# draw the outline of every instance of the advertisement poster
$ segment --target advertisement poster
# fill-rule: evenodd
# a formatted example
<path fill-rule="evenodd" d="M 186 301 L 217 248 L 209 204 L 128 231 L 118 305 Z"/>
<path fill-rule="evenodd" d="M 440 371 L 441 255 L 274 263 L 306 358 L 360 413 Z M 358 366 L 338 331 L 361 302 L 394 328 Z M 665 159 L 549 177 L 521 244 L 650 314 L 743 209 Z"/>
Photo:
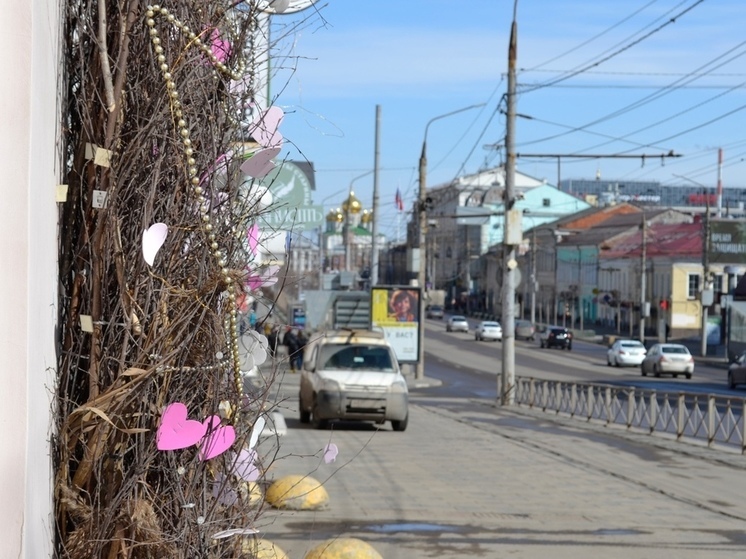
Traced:
<path fill-rule="evenodd" d="M 292 308 L 292 326 L 300 329 L 304 329 L 306 324 L 306 315 L 305 308 L 301 305 L 294 305 Z"/>
<path fill-rule="evenodd" d="M 371 320 L 373 328 L 382 330 L 393 348 L 400 363 L 410 363 L 417 362 L 419 354 L 419 315 L 421 299 L 420 288 L 408 286 L 376 286 L 371 289 Z"/>

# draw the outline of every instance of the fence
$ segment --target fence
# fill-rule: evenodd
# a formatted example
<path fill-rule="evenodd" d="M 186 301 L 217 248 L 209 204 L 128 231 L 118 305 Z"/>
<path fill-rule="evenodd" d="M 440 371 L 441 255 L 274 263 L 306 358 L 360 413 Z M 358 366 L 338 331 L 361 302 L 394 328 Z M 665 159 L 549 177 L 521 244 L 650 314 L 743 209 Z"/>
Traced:
<path fill-rule="evenodd" d="M 621 425 L 631 430 L 645 431 L 651 434 L 665 434 L 678 441 L 691 440 L 706 442 L 707 446 L 739 451 L 746 454 L 744 435 L 746 431 L 746 398 L 731 398 L 713 395 L 695 394 L 679 392 L 674 394 L 638 388 L 598 384 L 584 384 L 541 380 L 533 378 L 516 377 L 515 401 L 518 405 L 599 423 Z"/>

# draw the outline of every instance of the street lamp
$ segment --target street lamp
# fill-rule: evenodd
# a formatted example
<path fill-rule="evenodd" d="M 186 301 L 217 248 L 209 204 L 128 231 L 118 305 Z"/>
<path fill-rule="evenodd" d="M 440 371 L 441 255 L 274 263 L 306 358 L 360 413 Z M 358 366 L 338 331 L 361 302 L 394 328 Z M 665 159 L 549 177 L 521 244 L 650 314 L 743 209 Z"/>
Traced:
<path fill-rule="evenodd" d="M 710 197 L 709 188 L 698 182 L 684 176 L 673 174 L 677 177 L 692 183 L 703 188 L 706 206 L 704 219 L 703 244 L 702 260 L 703 268 L 703 280 L 700 295 L 702 312 L 701 329 L 701 356 L 707 356 L 707 338 L 708 308 L 705 304 L 706 302 L 706 297 L 712 298 L 712 293 L 710 289 L 709 244 L 710 246 Z"/>
<path fill-rule="evenodd" d="M 418 241 L 419 255 L 418 284 L 422 290 L 423 299 L 426 275 L 426 236 L 427 232 L 426 205 L 426 185 L 427 157 L 426 153 L 427 145 L 427 135 L 430 125 L 435 121 L 479 107 L 483 107 L 486 103 L 480 103 L 461 108 L 432 118 L 426 123 L 419 165 L 418 217 L 417 222 L 419 229 L 419 237 Z M 424 301 L 421 301 L 419 307 L 419 321 L 418 360 L 415 375 L 417 379 L 424 378 L 424 322 L 425 318 Z"/>

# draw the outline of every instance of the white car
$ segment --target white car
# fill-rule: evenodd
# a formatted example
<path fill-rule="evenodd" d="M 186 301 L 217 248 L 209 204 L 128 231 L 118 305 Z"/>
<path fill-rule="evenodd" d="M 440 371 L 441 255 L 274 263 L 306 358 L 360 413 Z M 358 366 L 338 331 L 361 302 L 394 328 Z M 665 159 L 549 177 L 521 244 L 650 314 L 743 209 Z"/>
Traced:
<path fill-rule="evenodd" d="M 475 329 L 475 341 L 492 340 L 497 340 L 502 341 L 503 334 L 501 325 L 495 321 L 481 321 Z"/>
<path fill-rule="evenodd" d="M 675 379 L 680 374 L 684 374 L 688 380 L 691 378 L 694 370 L 694 359 L 686 346 L 680 344 L 666 343 L 660 343 L 655 345 L 648 351 L 646 356 L 640 365 L 642 376 L 647 376 L 648 373 L 652 373 L 656 378 L 663 374 L 672 374 Z"/>
<path fill-rule="evenodd" d="M 640 366 L 646 355 L 647 351 L 644 345 L 640 341 L 634 340 L 618 340 L 607 350 L 607 365 L 619 367 L 624 366 Z"/>
<path fill-rule="evenodd" d="M 404 431 L 408 423 L 408 390 L 406 380 L 402 374 L 393 349 L 382 332 L 367 330 L 333 330 L 309 342 L 305 352 L 300 381 L 299 406 L 301 423 L 311 423 L 317 428 L 325 428 L 330 420 L 350 420 L 373 421 L 379 424 L 389 419 L 394 431 Z"/>
<path fill-rule="evenodd" d="M 464 316 L 460 315 L 452 315 L 448 320 L 446 324 L 446 332 L 463 332 L 468 333 L 469 327 L 467 320 Z"/>

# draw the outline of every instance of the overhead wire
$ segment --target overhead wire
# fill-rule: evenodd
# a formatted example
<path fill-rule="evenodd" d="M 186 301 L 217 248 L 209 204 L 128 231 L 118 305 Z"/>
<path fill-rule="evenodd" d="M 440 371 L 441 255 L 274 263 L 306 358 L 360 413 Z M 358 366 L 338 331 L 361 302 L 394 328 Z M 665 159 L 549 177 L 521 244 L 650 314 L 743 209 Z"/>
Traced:
<path fill-rule="evenodd" d="M 589 63 L 553 80 L 548 81 L 523 90 L 522 93 L 527 93 L 552 86 L 567 80 L 601 64 L 615 57 L 642 42 L 675 22 L 679 18 L 686 14 L 705 1 L 703 0 L 697 0 L 692 4 L 662 24 L 639 38 L 628 43 L 597 61 Z M 679 5 L 684 4 L 682 1 Z"/>

